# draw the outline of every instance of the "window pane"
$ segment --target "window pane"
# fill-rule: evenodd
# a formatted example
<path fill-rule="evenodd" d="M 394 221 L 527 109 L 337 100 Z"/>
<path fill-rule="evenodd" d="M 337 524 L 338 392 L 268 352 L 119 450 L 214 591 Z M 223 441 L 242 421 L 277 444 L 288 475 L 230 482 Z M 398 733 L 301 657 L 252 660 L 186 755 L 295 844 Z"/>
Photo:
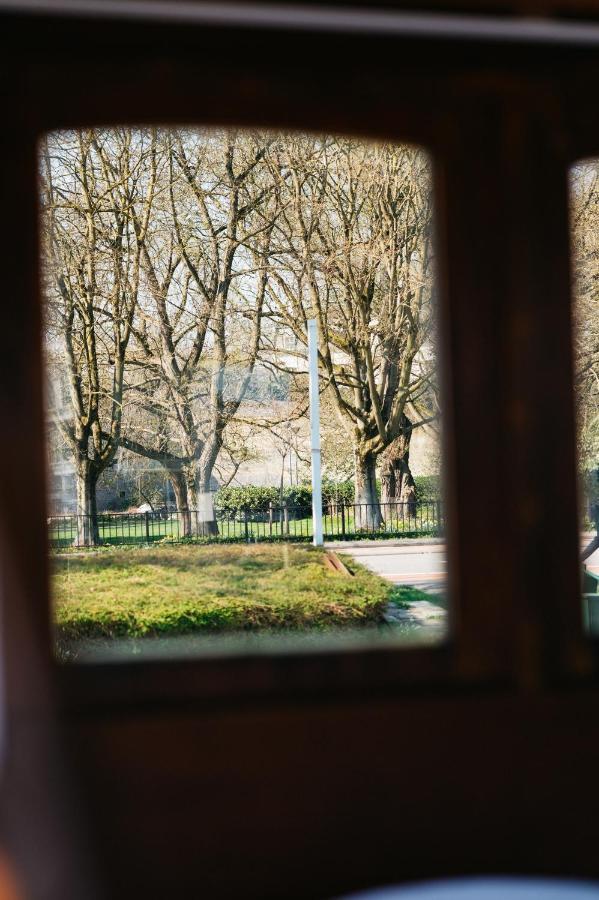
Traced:
<path fill-rule="evenodd" d="M 323 135 L 286 134 L 253 130 L 116 128 L 50 133 L 40 144 L 42 243 L 48 388 L 49 531 L 58 653 L 61 659 L 83 659 L 92 651 L 174 652 L 218 645 L 266 645 L 283 636 L 313 641 L 325 633 L 357 640 L 438 639 L 446 630 L 440 404 L 437 372 L 430 158 L 419 148 Z M 309 340 L 312 321 L 315 345 L 314 390 L 310 401 Z M 321 519 L 325 548 L 312 546 Z"/>
<path fill-rule="evenodd" d="M 575 295 L 575 384 L 577 393 L 581 531 L 583 610 L 587 627 L 595 634 L 599 628 L 599 590 L 599 395 L 597 379 L 599 372 L 599 295 L 598 290 L 599 268 L 599 161 L 587 159 L 571 169 L 570 180 L 573 253 L 573 280 Z"/>

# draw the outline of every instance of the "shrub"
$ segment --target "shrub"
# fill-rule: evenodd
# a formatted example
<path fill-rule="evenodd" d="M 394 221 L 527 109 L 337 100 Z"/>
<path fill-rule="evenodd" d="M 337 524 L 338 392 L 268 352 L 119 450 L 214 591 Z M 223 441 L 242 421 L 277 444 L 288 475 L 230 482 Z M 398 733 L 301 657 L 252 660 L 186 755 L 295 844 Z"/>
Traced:
<path fill-rule="evenodd" d="M 304 516 L 310 516 L 312 507 L 312 488 L 308 485 L 302 485 L 284 489 L 283 495 L 284 499 L 288 506 L 294 508 L 294 511 Z"/>
<path fill-rule="evenodd" d="M 267 513 L 271 502 L 278 509 L 281 503 L 279 488 L 272 486 L 264 486 L 246 485 L 248 486 L 221 488 L 215 495 L 215 506 L 227 516 L 234 516 L 241 512 L 246 512 L 252 515 Z M 309 516 L 311 512 L 312 498 L 312 489 L 309 483 L 283 489 L 283 499 L 294 511 L 296 516 Z M 330 504 L 345 502 L 349 504 L 354 503 L 354 489 L 353 482 L 349 480 L 337 483 L 324 479 L 322 487 L 323 508 Z"/>
<path fill-rule="evenodd" d="M 434 475 L 415 476 L 414 480 L 416 485 L 416 496 L 419 501 L 431 501 L 441 499 L 441 480 L 439 474 Z"/>
<path fill-rule="evenodd" d="M 278 508 L 281 502 L 279 487 L 248 485 L 246 486 L 221 488 L 216 494 L 215 504 L 225 515 L 233 516 L 240 512 L 246 511 L 250 514 L 267 514 L 270 502 Z M 337 482 L 324 478 L 322 485 L 323 506 L 339 503 L 353 504 L 355 497 L 353 480 Z M 311 513 L 312 489 L 310 483 L 296 486 L 283 488 L 283 500 L 299 514 L 307 516 Z M 441 484 L 439 475 L 415 476 L 417 499 L 421 501 L 433 501 L 441 498 Z M 380 482 L 377 481 L 377 492 L 380 497 Z"/>
<path fill-rule="evenodd" d="M 215 505 L 221 510 L 229 515 L 234 515 L 240 511 L 246 511 L 250 513 L 263 513 L 267 511 L 270 503 L 276 506 L 279 505 L 280 498 L 278 489 L 273 487 L 249 485 L 238 487 L 227 487 L 219 489 L 215 498 Z"/>
<path fill-rule="evenodd" d="M 355 495 L 354 485 L 353 481 L 349 479 L 341 482 L 336 482 L 325 478 L 322 484 L 323 503 L 327 504 L 331 504 L 344 502 L 348 504 L 354 503 Z"/>

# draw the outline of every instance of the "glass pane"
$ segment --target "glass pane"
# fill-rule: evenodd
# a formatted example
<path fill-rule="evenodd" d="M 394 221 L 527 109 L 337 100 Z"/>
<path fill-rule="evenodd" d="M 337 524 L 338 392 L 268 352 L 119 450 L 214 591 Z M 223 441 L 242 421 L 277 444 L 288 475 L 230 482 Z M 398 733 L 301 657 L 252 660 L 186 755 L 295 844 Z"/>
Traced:
<path fill-rule="evenodd" d="M 49 544 L 52 558 L 57 650 L 61 660 L 83 659 L 98 653 L 193 652 L 216 646 L 270 646 L 278 640 L 438 640 L 446 632 L 440 403 L 437 373 L 431 161 L 420 148 L 323 135 L 287 134 L 254 130 L 115 128 L 49 133 L 40 144 L 42 243 L 48 385 Z M 309 391 L 309 332 L 314 328 L 313 392 Z"/>
<path fill-rule="evenodd" d="M 599 633 L 599 484 L 599 395 L 597 378 L 599 374 L 599 295 L 597 286 L 599 275 L 599 161 L 587 160 L 573 167 L 570 174 L 571 208 L 573 252 L 573 280 L 575 296 L 575 383 L 577 395 L 581 531 L 583 609 L 586 626 L 594 633 Z"/>

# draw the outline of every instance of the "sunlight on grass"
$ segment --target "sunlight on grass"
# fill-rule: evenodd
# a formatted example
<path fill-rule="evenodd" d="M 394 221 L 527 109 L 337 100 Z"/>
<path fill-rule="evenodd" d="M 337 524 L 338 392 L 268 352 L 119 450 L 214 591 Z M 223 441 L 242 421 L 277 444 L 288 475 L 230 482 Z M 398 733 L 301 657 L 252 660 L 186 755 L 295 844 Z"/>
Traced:
<path fill-rule="evenodd" d="M 53 589 L 58 642 L 78 639 L 190 634 L 197 632 L 292 629 L 319 629 L 379 623 L 391 593 L 387 582 L 357 564 L 352 566 L 354 577 L 342 577 L 326 568 L 322 550 L 300 545 L 271 545 L 227 546 L 212 545 L 202 547 L 182 546 L 61 555 L 54 557 Z"/>

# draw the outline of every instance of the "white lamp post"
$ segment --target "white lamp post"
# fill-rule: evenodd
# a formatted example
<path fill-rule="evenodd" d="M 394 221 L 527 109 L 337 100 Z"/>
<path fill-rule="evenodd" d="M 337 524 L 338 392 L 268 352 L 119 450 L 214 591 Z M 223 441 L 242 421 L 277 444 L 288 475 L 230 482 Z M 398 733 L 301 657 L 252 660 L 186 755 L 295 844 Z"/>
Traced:
<path fill-rule="evenodd" d="M 317 323 L 314 318 L 307 321 L 308 329 L 309 385 L 310 419 L 312 478 L 313 544 L 317 546 L 323 546 L 322 505 L 321 465 L 319 395 L 318 360 L 318 344 Z"/>

